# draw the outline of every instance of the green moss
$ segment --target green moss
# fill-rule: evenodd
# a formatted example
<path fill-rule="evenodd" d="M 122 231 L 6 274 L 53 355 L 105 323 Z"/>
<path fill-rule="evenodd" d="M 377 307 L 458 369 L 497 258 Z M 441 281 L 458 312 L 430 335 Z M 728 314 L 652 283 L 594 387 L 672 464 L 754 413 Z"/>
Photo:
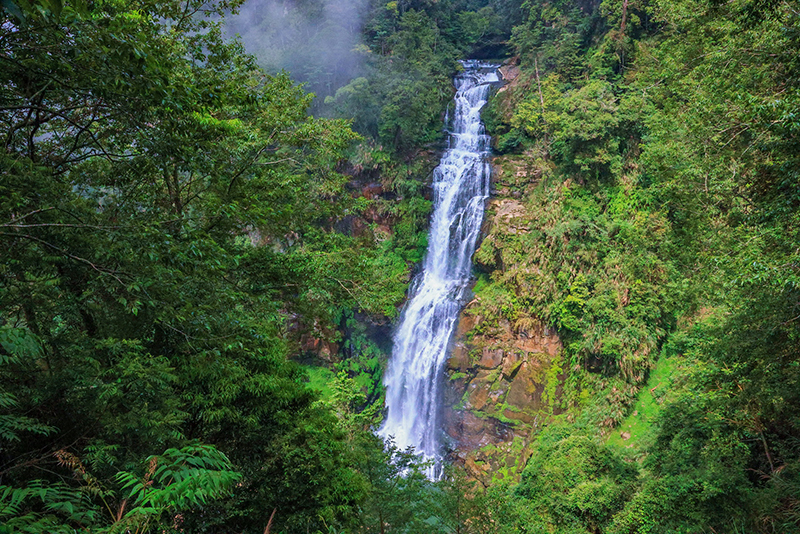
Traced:
<path fill-rule="evenodd" d="M 509 376 L 514 374 L 524 362 L 524 360 L 520 357 L 511 367 L 509 370 Z"/>
<path fill-rule="evenodd" d="M 491 383 L 490 391 L 494 389 L 494 385 L 498 382 L 501 376 L 502 372 L 502 368 L 497 368 L 490 371 L 483 380 L 487 383 Z"/>
<path fill-rule="evenodd" d="M 332 392 L 330 385 L 335 377 L 335 373 L 330 369 L 323 367 L 304 365 L 303 367 L 307 374 L 309 379 L 308 387 L 313 390 L 319 392 L 323 400 L 328 400 L 331 398 Z"/>
<path fill-rule="evenodd" d="M 505 415 L 505 412 L 508 411 L 516 413 L 526 413 L 525 411 L 513 407 L 505 403 L 497 405 L 496 412 L 492 416 L 496 419 L 504 423 L 509 424 L 516 426 L 524 424 L 522 421 L 510 418 Z"/>
<path fill-rule="evenodd" d="M 477 455 L 485 457 L 496 467 L 492 473 L 492 482 L 495 483 L 505 480 L 518 480 L 523 468 L 525 464 L 525 452 L 526 448 L 525 439 L 520 436 L 515 436 L 512 442 L 499 445 L 490 444 L 483 447 L 477 451 Z"/>
<path fill-rule="evenodd" d="M 559 378 L 563 371 L 562 365 L 562 356 L 560 351 L 557 355 L 552 358 L 550 366 L 546 374 L 546 382 L 544 391 L 542 397 L 542 401 L 547 403 L 551 411 L 555 408 L 556 402 L 556 390 L 561 380 Z"/>
<path fill-rule="evenodd" d="M 504 403 L 501 408 L 503 412 L 508 411 L 515 413 L 524 413 L 524 410 L 521 409 L 515 406 L 507 404 Z"/>
<path fill-rule="evenodd" d="M 646 385 L 640 392 L 630 414 L 608 436 L 606 441 L 609 445 L 621 448 L 629 448 L 637 451 L 643 448 L 652 432 L 651 427 L 660 410 L 662 400 L 670 382 L 670 377 L 678 367 L 679 357 L 674 356 L 667 358 L 661 358 L 650 376 Z M 624 440 L 620 435 L 624 432 L 630 434 L 630 439 Z"/>

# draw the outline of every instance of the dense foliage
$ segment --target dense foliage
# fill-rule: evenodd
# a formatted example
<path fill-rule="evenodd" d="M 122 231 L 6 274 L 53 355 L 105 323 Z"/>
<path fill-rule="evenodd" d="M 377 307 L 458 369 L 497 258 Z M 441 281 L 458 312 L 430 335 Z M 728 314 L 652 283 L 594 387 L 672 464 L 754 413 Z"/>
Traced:
<path fill-rule="evenodd" d="M 218 25 L 205 17 L 230 6 L 191 2 L 112 2 L 11 4 L 2 12 L 0 115 L 2 126 L 2 270 L 0 350 L 1 397 L 0 434 L 2 515 L 6 530 L 31 532 L 88 530 L 124 532 L 171 528 L 195 531 L 262 531 L 272 516 L 275 530 L 304 531 L 353 522 L 370 483 L 355 467 L 338 418 L 305 386 L 305 374 L 286 357 L 295 351 L 295 330 L 324 329 L 342 306 L 377 314 L 394 307 L 402 296 L 379 266 L 384 260 L 372 241 L 336 231 L 338 222 L 362 208 L 344 188 L 347 178 L 336 170 L 357 135 L 341 120 L 314 119 L 306 113 L 312 99 L 283 75 L 265 76 L 236 43 L 223 42 Z M 201 514 L 190 511 L 221 497 L 223 508 Z"/>
<path fill-rule="evenodd" d="M 522 71 L 518 80 L 494 100 L 487 116 L 505 165 L 532 165 L 541 179 L 523 185 L 528 231 L 518 235 L 493 235 L 483 245 L 475 258 L 489 277 L 479 288 L 481 312 L 509 318 L 537 316 L 558 327 L 572 368 L 565 376 L 564 415 L 539 437 L 517 494 L 541 512 L 542 527 L 555 532 L 796 532 L 800 530 L 798 460 L 798 332 L 797 249 L 798 133 L 797 56 L 800 22 L 794 2 L 527 2 L 526 20 L 512 32 Z M 580 438 L 625 421 L 638 398 L 653 396 L 655 388 L 663 388 L 651 414 L 655 421 L 629 453 L 639 476 L 610 463 L 615 446 Z M 646 383 L 652 369 L 669 355 L 673 378 Z"/>
<path fill-rule="evenodd" d="M 372 1 L 361 4 L 356 66 L 313 63 L 320 41 L 263 41 L 268 52 L 297 50 L 291 64 L 247 56 L 240 43 L 223 38 L 223 17 L 242 2 L 13 0 L 3 2 L 0 18 L 0 438 L 0 532 L 342 532 L 609 533 L 800 532 L 800 347 L 798 269 L 800 194 L 800 20 L 797 3 L 788 0 Z M 425 197 L 459 58 L 509 54 L 521 73 L 484 111 L 506 177 L 525 167 L 528 182 L 507 183 L 522 207 L 519 231 L 490 233 L 476 254 L 478 303 L 471 313 L 524 330 L 535 318 L 557 329 L 565 348 L 547 374 L 547 423 L 528 447 L 530 459 L 519 485 L 481 488 L 455 470 L 439 484 L 426 482 L 412 453 L 382 443 L 368 430 L 380 418 L 382 369 L 388 348 L 384 326 L 397 314 L 413 263 L 422 259 L 430 202 Z M 329 1 L 280 3 L 285 17 L 258 21 L 266 35 L 279 23 L 304 24 L 328 13 Z M 311 341 L 335 342 L 334 364 L 308 372 L 295 362 Z M 650 420 L 624 448 L 611 437 L 646 409 Z M 314 39 L 353 27 L 340 11 Z"/>

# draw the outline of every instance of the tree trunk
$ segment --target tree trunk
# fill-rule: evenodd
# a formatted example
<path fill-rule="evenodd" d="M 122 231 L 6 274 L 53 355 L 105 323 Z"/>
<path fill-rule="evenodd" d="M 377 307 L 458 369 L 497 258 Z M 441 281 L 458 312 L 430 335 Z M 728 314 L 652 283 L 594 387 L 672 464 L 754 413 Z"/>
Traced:
<path fill-rule="evenodd" d="M 623 0 L 622 13 L 622 18 L 620 32 L 623 36 L 624 35 L 626 24 L 627 12 L 628 4 L 629 0 Z"/>

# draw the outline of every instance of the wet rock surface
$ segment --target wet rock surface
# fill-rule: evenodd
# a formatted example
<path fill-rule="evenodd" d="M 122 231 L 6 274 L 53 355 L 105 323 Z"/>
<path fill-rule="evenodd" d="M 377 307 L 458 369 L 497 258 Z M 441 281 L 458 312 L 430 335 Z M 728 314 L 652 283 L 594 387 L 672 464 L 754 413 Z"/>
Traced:
<path fill-rule="evenodd" d="M 444 411 L 444 430 L 452 459 L 464 466 L 471 476 L 487 484 L 493 480 L 518 479 L 529 455 L 528 447 L 542 423 L 558 411 L 553 399 L 548 399 L 548 380 L 554 383 L 550 385 L 550 395 L 558 398 L 563 377 L 560 366 L 561 341 L 556 332 L 545 325 L 536 317 L 515 317 L 512 321 L 502 313 L 490 313 L 479 293 L 462 311 L 447 364 L 448 380 L 444 387 L 447 406 Z M 542 167 L 528 165 L 532 158 L 497 158 L 494 163 L 493 181 L 495 193 L 489 201 L 482 231 L 486 249 L 491 250 L 510 238 L 518 239 L 530 231 L 524 194 L 542 177 Z M 475 263 L 485 273 L 503 272 L 507 268 L 490 254 L 476 254 Z M 514 76 L 514 64 L 505 65 L 507 79 Z"/>
<path fill-rule="evenodd" d="M 471 315 L 469 305 L 462 315 L 452 353 L 447 365 L 450 379 L 445 385 L 445 398 L 449 406 L 445 408 L 444 428 L 453 458 L 464 465 L 473 476 L 488 483 L 493 478 L 518 478 L 527 455 L 526 448 L 541 424 L 554 412 L 545 395 L 548 372 L 556 361 L 563 345 L 556 333 L 540 325 L 516 330 L 507 321 L 489 335 L 475 335 L 485 319 Z"/>

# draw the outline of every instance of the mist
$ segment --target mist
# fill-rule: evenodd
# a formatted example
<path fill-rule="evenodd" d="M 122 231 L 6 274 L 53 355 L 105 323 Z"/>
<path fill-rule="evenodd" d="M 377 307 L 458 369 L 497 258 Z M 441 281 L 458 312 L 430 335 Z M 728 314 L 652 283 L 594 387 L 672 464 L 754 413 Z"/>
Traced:
<path fill-rule="evenodd" d="M 306 83 L 306 89 L 317 94 L 317 103 L 362 73 L 364 67 L 363 56 L 357 49 L 361 41 L 361 28 L 369 0 L 247 0 L 236 15 L 230 15 L 226 18 L 225 29 L 229 37 L 239 33 L 248 53 L 255 55 L 263 69 L 272 73 L 285 69 L 295 81 Z"/>

